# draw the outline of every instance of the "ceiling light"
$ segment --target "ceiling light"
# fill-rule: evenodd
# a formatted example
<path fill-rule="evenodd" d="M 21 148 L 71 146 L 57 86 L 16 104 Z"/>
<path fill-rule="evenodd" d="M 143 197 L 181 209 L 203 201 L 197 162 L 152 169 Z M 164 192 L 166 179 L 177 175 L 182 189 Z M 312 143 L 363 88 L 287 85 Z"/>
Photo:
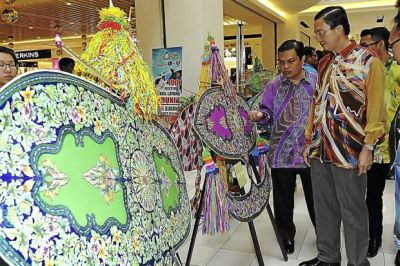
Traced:
<path fill-rule="evenodd" d="M 308 24 L 303 21 L 301 21 L 300 24 L 305 28 L 310 28 Z"/>
<path fill-rule="evenodd" d="M 70 25 L 74 25 L 74 22 L 70 22 Z"/>
<path fill-rule="evenodd" d="M 34 43 L 48 41 L 54 41 L 54 38 L 45 38 L 47 39 L 34 40 L 30 40 L 22 41 L 12 42 L 15 44 L 21 44 Z M 69 36 L 67 37 L 63 37 L 63 41 L 66 40 L 79 39 L 82 37 L 78 36 Z M 94 35 L 88 35 L 88 37 L 92 37 Z"/>
<path fill-rule="evenodd" d="M 34 29 L 34 27 L 30 26 L 29 28 L 30 30 Z"/>
<path fill-rule="evenodd" d="M 72 3 L 68 2 L 66 2 L 67 7 L 68 6 L 72 6 Z"/>
<path fill-rule="evenodd" d="M 287 18 L 287 13 L 285 12 L 279 8 L 269 0 L 258 0 L 259 4 L 260 3 L 277 14 L 285 19 Z"/>

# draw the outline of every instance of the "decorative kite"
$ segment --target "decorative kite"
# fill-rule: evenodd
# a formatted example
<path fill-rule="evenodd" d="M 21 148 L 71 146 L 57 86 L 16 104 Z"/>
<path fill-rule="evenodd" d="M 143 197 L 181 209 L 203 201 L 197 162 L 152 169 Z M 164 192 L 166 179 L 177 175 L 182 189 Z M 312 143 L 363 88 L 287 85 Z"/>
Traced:
<path fill-rule="evenodd" d="M 183 171 L 178 152 L 169 134 L 155 122 L 147 122 L 141 118 L 132 116 L 126 105 L 105 89 L 75 76 L 56 71 L 38 71 L 22 75 L 1 89 L 0 96 L 0 128 L 2 133 L 0 139 L 0 257 L 11 265 L 155 265 L 170 265 L 174 263 L 176 250 L 184 241 L 189 233 L 191 216 Z"/>
<path fill-rule="evenodd" d="M 117 94 L 122 99 L 128 99 L 127 105 L 129 109 L 134 115 L 138 115 L 148 120 L 154 118 L 157 114 L 159 102 L 158 96 L 147 65 L 143 60 L 134 40 L 133 35 L 124 11 L 117 7 L 113 7 L 111 2 L 110 7 L 101 9 L 100 12 L 100 21 L 98 25 L 99 32 L 95 34 L 81 55 L 82 61 L 79 62 L 75 68 L 75 72 L 79 75 L 97 82 L 104 86 L 111 86 L 111 91 Z M 100 76 L 94 74 L 93 68 Z M 106 83 L 102 82 L 104 78 Z"/>
<path fill-rule="evenodd" d="M 149 72 L 134 43 L 122 11 L 114 6 L 100 11 L 99 33 L 94 36 L 79 62 L 76 70 L 84 76 L 103 84 L 112 84 L 107 89 L 76 76 L 56 71 L 38 71 L 23 75 L 4 86 L 0 92 L 0 215 L 0 258 L 11 265 L 172 265 L 176 263 L 175 258 L 176 251 L 187 238 L 190 228 L 191 216 L 183 170 L 178 151 L 168 132 L 157 123 L 151 120 L 157 112 L 158 100 Z"/>
<path fill-rule="evenodd" d="M 227 192 L 228 206 L 229 214 L 236 219 L 243 222 L 247 222 L 252 220 L 262 212 L 268 202 L 271 185 L 268 178 L 264 178 L 267 173 L 263 173 L 264 179 L 257 185 L 252 178 L 253 174 L 252 170 L 249 164 L 249 154 L 255 146 L 257 137 L 255 125 L 248 118 L 249 108 L 244 99 L 237 95 L 229 97 L 223 89 L 209 89 L 203 93 L 198 102 L 195 115 L 194 127 L 198 135 L 209 148 L 217 154 L 227 159 L 233 159 L 245 161 L 251 182 L 251 189 L 246 195 L 236 196 Z"/>

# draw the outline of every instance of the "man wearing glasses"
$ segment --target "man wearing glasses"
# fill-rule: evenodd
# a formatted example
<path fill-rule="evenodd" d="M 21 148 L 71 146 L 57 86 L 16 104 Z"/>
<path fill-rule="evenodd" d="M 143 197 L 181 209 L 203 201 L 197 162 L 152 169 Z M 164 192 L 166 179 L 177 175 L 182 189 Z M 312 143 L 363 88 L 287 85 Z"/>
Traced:
<path fill-rule="evenodd" d="M 10 81 L 17 75 L 18 71 L 18 64 L 17 59 L 13 50 L 10 49 L 2 46 L 0 46 L 0 88 L 4 86 L 6 83 Z"/>
<path fill-rule="evenodd" d="M 374 162 L 371 168 L 367 173 L 368 180 L 367 185 L 367 195 L 366 200 L 369 216 L 369 241 L 368 256 L 372 257 L 376 256 L 382 243 L 382 234 L 383 228 L 382 224 L 383 218 L 382 209 L 383 205 L 382 198 L 385 185 L 385 181 L 388 176 L 391 166 L 390 162 L 393 162 L 394 158 L 390 158 L 389 145 L 389 132 L 391 124 L 400 103 L 400 67 L 390 55 L 388 51 L 389 45 L 389 38 L 390 32 L 384 27 L 378 27 L 367 30 L 362 30 L 361 35 L 360 45 L 366 47 L 372 52 L 378 55 L 380 61 L 384 64 L 385 72 L 384 103 L 387 117 L 386 130 L 386 134 L 383 142 L 376 146 L 374 153 Z"/>
<path fill-rule="evenodd" d="M 350 27 L 345 10 L 337 5 L 322 10 L 314 17 L 314 31 L 318 41 L 323 49 L 332 52 L 321 60 L 318 69 L 318 81 L 305 134 L 307 141 L 307 145 L 303 154 L 305 162 L 311 165 L 311 172 L 316 220 L 316 229 L 318 256 L 311 260 L 301 263 L 300 266 L 333 265 L 341 265 L 341 249 L 340 228 L 343 221 L 346 251 L 349 265 L 370 265 L 367 258 L 368 242 L 368 212 L 365 200 L 367 184 L 367 171 L 372 165 L 372 153 L 377 142 L 385 133 L 385 113 L 383 100 L 384 76 L 383 66 L 379 59 L 366 49 L 349 40 Z"/>

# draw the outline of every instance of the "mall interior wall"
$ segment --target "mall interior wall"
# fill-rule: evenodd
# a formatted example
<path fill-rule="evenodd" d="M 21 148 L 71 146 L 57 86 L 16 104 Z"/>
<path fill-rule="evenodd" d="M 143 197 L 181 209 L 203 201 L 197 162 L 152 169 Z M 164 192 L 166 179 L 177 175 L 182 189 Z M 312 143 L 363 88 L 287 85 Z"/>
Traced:
<path fill-rule="evenodd" d="M 223 34 L 223 0 L 187 0 L 183 1 L 179 0 L 169 0 L 165 2 L 165 29 L 167 47 L 183 47 L 182 78 L 183 76 L 183 96 L 187 96 L 197 92 L 198 86 L 198 77 L 201 66 L 201 57 L 208 34 L 214 36 L 221 51 L 224 49 Z M 145 61 L 151 66 L 151 54 L 153 48 L 163 48 L 163 38 L 161 9 L 160 0 L 136 1 L 137 27 L 137 33 L 139 41 L 138 45 L 142 52 Z"/>

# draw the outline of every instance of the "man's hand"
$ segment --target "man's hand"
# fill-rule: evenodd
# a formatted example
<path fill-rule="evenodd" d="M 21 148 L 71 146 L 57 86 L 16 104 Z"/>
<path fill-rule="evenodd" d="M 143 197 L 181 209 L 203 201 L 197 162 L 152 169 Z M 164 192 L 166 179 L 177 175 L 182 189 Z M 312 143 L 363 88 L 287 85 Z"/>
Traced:
<path fill-rule="evenodd" d="M 258 111 L 250 111 L 248 114 L 249 121 L 250 120 L 254 122 L 257 122 L 261 120 L 263 117 L 263 113 Z"/>
<path fill-rule="evenodd" d="M 310 146 L 308 145 L 306 145 L 304 150 L 303 153 L 303 159 L 305 163 L 309 168 L 310 166 L 309 158 Z"/>
<path fill-rule="evenodd" d="M 359 173 L 358 174 L 360 177 L 363 173 L 365 175 L 372 165 L 372 151 L 368 149 L 365 147 L 363 147 L 362 150 L 359 155 L 358 162 Z"/>

